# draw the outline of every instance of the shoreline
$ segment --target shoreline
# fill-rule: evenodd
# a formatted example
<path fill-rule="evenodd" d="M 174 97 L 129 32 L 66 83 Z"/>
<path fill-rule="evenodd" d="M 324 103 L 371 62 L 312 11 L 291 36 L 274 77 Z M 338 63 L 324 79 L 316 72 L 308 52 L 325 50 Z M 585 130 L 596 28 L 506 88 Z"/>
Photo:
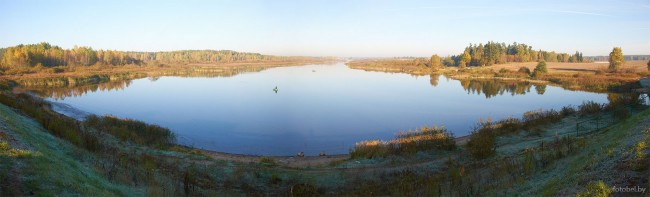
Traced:
<path fill-rule="evenodd" d="M 194 148 L 179 144 L 174 145 L 194 150 L 206 155 L 213 159 L 246 163 L 259 163 L 261 158 L 271 158 L 275 160 L 279 166 L 296 168 L 313 167 L 328 165 L 332 163 L 349 159 L 349 154 L 338 154 L 322 156 L 309 156 L 299 157 L 295 155 L 274 156 L 270 156 L 247 154 L 242 154 L 222 152 L 217 150 L 210 150 L 198 148 Z M 66 104 L 54 101 L 44 100 L 52 105 L 52 110 L 59 114 L 81 121 L 87 116 L 93 114 L 88 112 L 81 110 Z M 469 139 L 469 135 L 454 137 L 456 144 L 460 146 L 466 144 Z"/>

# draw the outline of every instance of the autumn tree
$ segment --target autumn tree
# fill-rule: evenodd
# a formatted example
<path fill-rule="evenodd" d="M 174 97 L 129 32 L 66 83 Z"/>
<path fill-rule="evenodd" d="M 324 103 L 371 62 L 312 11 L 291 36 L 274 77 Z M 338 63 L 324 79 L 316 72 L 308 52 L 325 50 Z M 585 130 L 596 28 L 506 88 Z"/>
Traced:
<path fill-rule="evenodd" d="M 609 70 L 612 71 L 616 71 L 620 69 L 625 63 L 624 57 L 622 51 L 620 47 L 614 47 L 612 51 L 609 55 Z"/>
<path fill-rule="evenodd" d="M 264 55 L 257 53 L 247 53 L 228 50 L 187 50 L 160 52 L 130 52 L 110 50 L 94 50 L 89 47 L 78 47 L 76 46 L 72 49 L 64 49 L 44 42 L 39 44 L 20 45 L 4 48 L 0 48 L 0 68 L 11 69 L 30 67 L 82 66 L 101 65 L 106 65 L 119 66 L 132 64 L 139 65 L 143 62 L 150 61 L 155 61 L 159 63 L 177 64 L 188 63 L 219 63 L 242 62 L 292 61 L 296 61 L 314 59 L 310 57 L 274 56 Z"/>
<path fill-rule="evenodd" d="M 471 57 L 468 51 L 469 50 L 465 50 L 465 52 L 463 53 L 461 57 L 462 67 L 465 67 L 467 63 L 469 63 L 471 61 Z"/>
<path fill-rule="evenodd" d="M 442 67 L 442 64 L 441 59 L 437 54 L 436 56 L 435 54 L 431 56 L 430 61 L 430 67 L 434 69 L 437 69 Z"/>

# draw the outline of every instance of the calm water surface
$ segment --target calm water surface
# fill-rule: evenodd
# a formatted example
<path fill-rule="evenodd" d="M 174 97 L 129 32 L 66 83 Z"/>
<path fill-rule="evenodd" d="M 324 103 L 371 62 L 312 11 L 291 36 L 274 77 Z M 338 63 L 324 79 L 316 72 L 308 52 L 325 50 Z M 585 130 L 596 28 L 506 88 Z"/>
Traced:
<path fill-rule="evenodd" d="M 493 80 L 479 81 L 460 81 L 448 79 L 442 76 L 423 76 L 417 77 L 406 74 L 383 73 L 349 69 L 342 62 L 334 65 L 315 65 L 275 68 L 253 73 L 246 73 L 231 77 L 213 78 L 162 77 L 154 80 L 146 78 L 132 81 L 124 88 L 90 91 L 79 96 L 52 99 L 94 114 L 110 114 L 120 117 L 135 119 L 167 127 L 176 133 L 180 144 L 212 150 L 234 153 L 270 155 L 293 155 L 301 151 L 311 156 L 323 151 L 329 154 L 347 153 L 355 142 L 370 139 L 392 139 L 396 132 L 424 126 L 443 125 L 457 136 L 466 135 L 480 118 L 502 119 L 509 116 L 520 117 L 524 112 L 539 109 L 559 108 L 570 104 L 575 106 L 587 100 L 606 103 L 608 95 L 567 90 L 550 86 L 537 86 L 526 83 L 498 83 Z"/>

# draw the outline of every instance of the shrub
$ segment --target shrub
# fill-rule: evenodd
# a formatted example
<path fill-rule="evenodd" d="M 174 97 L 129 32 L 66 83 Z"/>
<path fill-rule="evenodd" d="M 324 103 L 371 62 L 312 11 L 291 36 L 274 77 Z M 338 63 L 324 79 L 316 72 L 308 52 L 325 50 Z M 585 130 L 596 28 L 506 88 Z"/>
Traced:
<path fill-rule="evenodd" d="M 509 118 L 503 119 L 497 122 L 494 126 L 495 134 L 499 135 L 508 134 L 512 134 L 517 133 L 522 126 L 521 122 L 519 119 L 510 117 Z"/>
<path fill-rule="evenodd" d="M 15 157 L 19 158 L 28 157 L 33 155 L 33 152 L 29 150 L 19 149 L 18 149 L 13 148 L 8 151 L 8 156 L 11 157 Z"/>
<path fill-rule="evenodd" d="M 613 112 L 612 116 L 618 120 L 622 120 L 626 119 L 631 116 L 631 112 L 630 111 L 627 107 L 623 106 L 622 106 L 615 108 L 613 111 Z"/>
<path fill-rule="evenodd" d="M 6 142 L 0 141 L 0 151 L 6 151 L 10 149 L 10 147 L 8 143 Z"/>
<path fill-rule="evenodd" d="M 268 157 L 261 157 L 260 156 L 259 161 L 262 165 L 264 165 L 268 167 L 273 167 L 277 166 L 277 163 L 275 159 Z"/>
<path fill-rule="evenodd" d="M 565 106 L 560 110 L 560 114 L 563 116 L 567 116 L 572 115 L 576 113 L 576 109 L 571 106 Z"/>
<path fill-rule="evenodd" d="M 350 150 L 350 158 L 364 158 L 385 157 L 392 154 L 401 155 L 408 155 L 417 153 L 418 151 L 429 150 L 452 150 L 456 148 L 453 134 L 443 127 L 423 127 L 413 131 L 399 132 L 395 139 L 389 141 L 373 140 L 364 141 L 356 143 L 354 148 Z"/>
<path fill-rule="evenodd" d="M 608 104 L 604 106 L 604 110 L 611 111 L 615 110 L 621 107 L 626 107 L 631 106 L 629 107 L 637 106 L 641 105 L 644 100 L 640 100 L 638 94 L 609 94 L 608 97 L 609 102 Z"/>
<path fill-rule="evenodd" d="M 519 73 L 523 73 L 527 75 L 530 75 L 531 73 L 530 69 L 526 67 L 520 67 L 518 71 Z"/>
<path fill-rule="evenodd" d="M 510 71 L 508 69 L 502 68 L 499 70 L 499 73 L 507 73 Z"/>
<path fill-rule="evenodd" d="M 522 118 L 523 123 L 523 127 L 529 129 L 536 126 L 551 123 L 556 122 L 561 120 L 563 116 L 562 117 L 561 113 L 555 110 L 551 109 L 552 110 L 541 110 L 525 112 Z"/>
<path fill-rule="evenodd" d="M 601 113 L 599 112 L 603 111 L 603 106 L 600 104 L 593 101 L 585 101 L 587 102 L 583 102 L 578 108 L 580 110 L 578 110 L 581 116 L 589 115 L 597 113 Z"/>
<path fill-rule="evenodd" d="M 546 74 L 548 72 L 547 69 L 546 63 L 543 61 L 542 61 L 538 63 L 533 72 L 533 75 L 536 77 L 538 77 L 542 75 L 542 74 Z"/>
<path fill-rule="evenodd" d="M 0 79 L 0 90 L 11 90 L 11 89 L 13 85 L 14 84 L 10 81 L 4 79 Z"/>
<path fill-rule="evenodd" d="M 638 171 L 642 171 L 648 168 L 648 163 L 646 160 L 647 155 L 645 152 L 648 146 L 648 144 L 646 141 L 642 141 L 638 143 L 637 143 L 634 149 L 635 155 L 635 160 L 634 169 Z"/>
<path fill-rule="evenodd" d="M 472 132 L 469 140 L 466 145 L 470 153 L 474 158 L 478 159 L 482 159 L 490 157 L 496 153 L 496 137 L 492 123 L 488 120 L 484 122 L 482 120 Z"/>
<path fill-rule="evenodd" d="M 174 134 L 168 129 L 155 125 L 151 125 L 140 121 L 128 119 L 120 119 L 115 117 L 107 116 L 100 117 L 93 115 L 89 115 L 84 122 L 87 126 L 91 127 L 99 131 L 108 133 L 122 140 L 157 148 L 162 148 L 172 144 L 175 140 Z"/>
<path fill-rule="evenodd" d="M 577 197 L 605 197 L 609 196 L 612 192 L 612 188 L 608 186 L 601 180 L 597 181 L 593 181 L 588 184 L 586 188 L 586 191 L 582 192 L 576 194 Z"/>
<path fill-rule="evenodd" d="M 350 150 L 350 157 L 353 158 L 366 158 L 385 157 L 388 155 L 388 151 L 387 142 L 380 140 L 368 140 L 366 141 L 357 142 L 354 148 Z"/>
<path fill-rule="evenodd" d="M 293 185 L 290 189 L 290 196 L 316 196 L 318 195 L 318 191 L 316 187 L 312 185 L 304 183 L 300 184 Z"/>

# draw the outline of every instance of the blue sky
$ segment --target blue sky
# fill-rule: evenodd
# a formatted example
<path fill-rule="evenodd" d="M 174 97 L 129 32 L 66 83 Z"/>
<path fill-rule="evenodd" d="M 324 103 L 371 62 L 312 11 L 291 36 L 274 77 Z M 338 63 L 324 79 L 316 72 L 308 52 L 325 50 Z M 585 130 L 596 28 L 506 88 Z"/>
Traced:
<path fill-rule="evenodd" d="M 134 51 L 160 51 L 186 49 L 228 49 L 277 55 L 342 56 L 390 57 L 395 56 L 420 56 L 458 54 L 470 43 L 493 41 L 511 43 L 515 41 L 531 45 L 536 49 L 570 52 L 578 50 L 587 55 L 607 55 L 615 45 L 622 47 L 624 54 L 650 54 L 650 1 L 605 0 L 569 1 L 407 1 L 350 0 L 344 1 L 327 0 L 315 1 L 258 1 L 238 0 L 226 1 L 170 0 L 148 1 L 64 1 L 0 0 L 0 47 L 45 41 L 68 49 L 75 45 L 92 47 L 96 49 L 110 49 Z"/>

